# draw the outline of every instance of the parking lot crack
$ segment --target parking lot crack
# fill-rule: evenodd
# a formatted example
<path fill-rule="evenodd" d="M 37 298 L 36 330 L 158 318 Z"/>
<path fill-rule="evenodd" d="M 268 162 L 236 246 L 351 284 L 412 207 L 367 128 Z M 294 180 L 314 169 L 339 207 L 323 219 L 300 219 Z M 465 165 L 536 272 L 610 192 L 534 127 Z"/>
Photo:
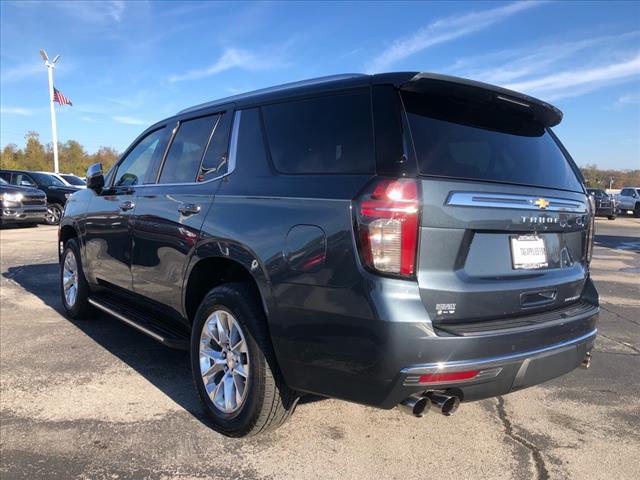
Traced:
<path fill-rule="evenodd" d="M 549 473 L 546 467 L 544 459 L 540 450 L 536 445 L 515 432 L 513 425 L 506 412 L 504 398 L 501 396 L 497 396 L 497 412 L 504 428 L 505 434 L 510 438 L 530 451 L 532 456 L 536 471 L 536 478 L 539 480 L 549 480 Z"/>
<path fill-rule="evenodd" d="M 600 308 L 614 315 L 620 319 L 623 320 L 633 323 L 639 326 L 640 326 L 639 322 L 635 320 L 627 318 L 624 316 L 610 309 L 605 307 L 601 304 L 600 303 Z"/>
<path fill-rule="evenodd" d="M 622 341 L 603 334 L 599 332 L 598 335 L 599 335 L 607 339 L 624 346 L 630 349 L 639 354 L 640 354 L 640 349 L 631 344 L 627 342 Z"/>

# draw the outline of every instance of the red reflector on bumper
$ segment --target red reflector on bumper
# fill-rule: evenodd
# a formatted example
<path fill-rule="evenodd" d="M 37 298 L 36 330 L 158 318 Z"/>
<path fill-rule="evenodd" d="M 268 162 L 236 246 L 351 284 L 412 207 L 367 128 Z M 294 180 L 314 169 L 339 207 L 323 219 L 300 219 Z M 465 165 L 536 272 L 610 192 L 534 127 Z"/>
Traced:
<path fill-rule="evenodd" d="M 479 370 L 473 370 L 471 371 L 452 372 L 446 373 L 436 373 L 421 375 L 418 383 L 438 383 L 452 381 L 457 381 L 471 379 L 475 377 L 479 372 Z"/>

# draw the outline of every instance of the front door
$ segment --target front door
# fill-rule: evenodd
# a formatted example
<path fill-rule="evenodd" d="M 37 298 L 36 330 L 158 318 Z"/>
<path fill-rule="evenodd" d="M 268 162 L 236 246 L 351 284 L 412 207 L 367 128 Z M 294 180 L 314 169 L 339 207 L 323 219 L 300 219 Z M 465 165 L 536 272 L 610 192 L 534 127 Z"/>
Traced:
<path fill-rule="evenodd" d="M 115 174 L 110 175 L 110 181 L 100 193 L 96 193 L 91 199 L 86 218 L 85 229 L 85 257 L 87 264 L 88 280 L 92 283 L 108 287 L 115 287 L 132 291 L 131 263 L 132 241 L 130 220 L 136 208 L 136 189 L 145 183 L 152 173 L 158 157 L 162 155 L 166 146 L 166 127 L 161 127 L 145 135 L 132 146 L 117 165 Z"/>
<path fill-rule="evenodd" d="M 228 142 L 232 113 L 230 108 L 196 118 L 180 117 L 155 185 L 144 185 L 137 192 L 133 228 L 133 248 L 132 271 L 134 291 L 167 309 L 169 314 L 181 317 L 182 307 L 182 286 L 188 261 L 196 246 L 202 224 L 210 208 L 222 177 L 227 170 Z"/>

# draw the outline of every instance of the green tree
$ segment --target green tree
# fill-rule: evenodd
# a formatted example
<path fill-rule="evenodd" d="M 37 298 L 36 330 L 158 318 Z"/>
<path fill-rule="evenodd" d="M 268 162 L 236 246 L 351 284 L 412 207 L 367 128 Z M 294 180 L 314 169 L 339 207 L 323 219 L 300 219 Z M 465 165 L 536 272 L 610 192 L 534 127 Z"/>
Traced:
<path fill-rule="evenodd" d="M 14 144 L 7 144 L 2 151 L 0 161 L 0 167 L 10 169 L 14 168 L 18 168 L 22 163 L 23 152 Z"/>
<path fill-rule="evenodd" d="M 40 141 L 38 132 L 30 131 L 25 136 L 25 147 L 22 168 L 29 170 L 50 170 L 52 167 L 47 165 L 47 160 L 44 147 Z"/>

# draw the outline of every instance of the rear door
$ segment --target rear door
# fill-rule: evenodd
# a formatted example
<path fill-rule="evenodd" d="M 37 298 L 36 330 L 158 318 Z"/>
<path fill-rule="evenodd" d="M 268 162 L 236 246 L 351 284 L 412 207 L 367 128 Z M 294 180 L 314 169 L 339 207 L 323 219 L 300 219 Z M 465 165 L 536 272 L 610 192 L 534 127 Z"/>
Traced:
<path fill-rule="evenodd" d="M 411 133 L 422 189 L 422 203 L 418 280 L 422 299 L 435 324 L 466 322 L 522 315 L 567 306 L 579 300 L 587 275 L 587 227 L 589 223 L 587 198 L 573 165 L 550 130 L 533 118 L 524 106 L 495 100 L 494 96 L 467 98 L 463 95 L 404 90 L 401 95 Z"/>
<path fill-rule="evenodd" d="M 169 314 L 178 314 L 182 311 L 181 298 L 181 289 L 186 267 L 198 239 L 201 227 L 224 175 L 228 172 L 228 146 L 233 114 L 231 105 L 197 117 L 181 117 L 175 126 L 172 139 L 154 184 L 146 185 L 137 191 L 133 229 L 133 256 L 132 265 L 133 287 L 135 292 L 169 309 Z"/>
<path fill-rule="evenodd" d="M 131 264 L 132 242 L 130 219 L 136 207 L 136 189 L 150 180 L 149 176 L 154 170 L 154 166 L 165 151 L 167 139 L 167 127 L 160 126 L 142 137 L 125 154 L 117 166 L 110 182 L 99 194 L 95 193 L 91 199 L 86 218 L 85 249 L 88 268 L 86 270 L 91 281 L 105 286 L 128 290 L 132 290 Z"/>

